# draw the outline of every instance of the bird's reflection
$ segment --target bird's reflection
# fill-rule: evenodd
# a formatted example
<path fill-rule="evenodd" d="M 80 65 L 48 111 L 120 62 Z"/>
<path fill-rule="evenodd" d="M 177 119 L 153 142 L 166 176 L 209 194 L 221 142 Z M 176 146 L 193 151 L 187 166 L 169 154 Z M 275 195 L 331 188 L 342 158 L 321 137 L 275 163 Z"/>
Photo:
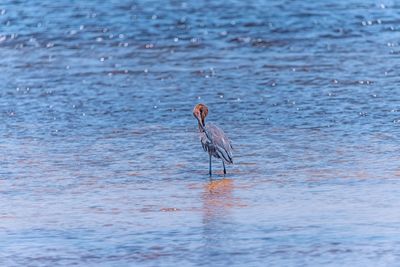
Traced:
<path fill-rule="evenodd" d="M 223 220 L 225 217 L 229 215 L 229 209 L 233 206 L 234 202 L 232 197 L 234 185 L 233 180 L 225 178 L 221 180 L 213 180 L 206 184 L 204 189 L 203 198 L 203 209 L 204 213 L 203 220 L 204 223 L 215 222 L 219 220 Z"/>
<path fill-rule="evenodd" d="M 226 178 L 225 179 L 212 181 L 205 185 L 202 197 L 203 207 L 203 234 L 205 259 L 207 259 L 211 261 L 217 257 L 223 257 L 226 241 L 229 241 L 234 233 L 232 226 L 232 219 L 231 212 L 235 205 L 235 200 L 233 196 L 234 188 L 234 181 L 230 179 Z"/>

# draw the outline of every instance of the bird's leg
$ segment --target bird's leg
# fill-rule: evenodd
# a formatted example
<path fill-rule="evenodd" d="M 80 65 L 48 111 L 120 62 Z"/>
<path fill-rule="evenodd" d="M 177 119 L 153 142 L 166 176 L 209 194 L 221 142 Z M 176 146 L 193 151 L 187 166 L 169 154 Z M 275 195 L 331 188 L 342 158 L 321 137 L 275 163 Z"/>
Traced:
<path fill-rule="evenodd" d="M 211 154 L 209 154 L 209 174 L 210 178 L 212 175 L 212 171 L 211 158 Z"/>
<path fill-rule="evenodd" d="M 224 161 L 222 159 L 223 167 L 224 175 L 226 175 L 226 170 Z"/>

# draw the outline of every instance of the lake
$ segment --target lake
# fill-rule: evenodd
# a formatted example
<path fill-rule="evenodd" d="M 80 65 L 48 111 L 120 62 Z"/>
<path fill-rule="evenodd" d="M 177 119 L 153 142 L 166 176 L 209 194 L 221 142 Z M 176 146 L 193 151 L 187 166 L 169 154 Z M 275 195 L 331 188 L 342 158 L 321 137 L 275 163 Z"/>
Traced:
<path fill-rule="evenodd" d="M 400 259 L 400 141 L 400 45 L 400 5 L 395 1 L 349 0 L 306 1 L 292 0 L 262 1 L 181 1 L 125 0 L 95 1 L 5 0 L 0 3 L 0 120 L 0 160 L 0 266 L 333 266 L 396 266 Z M 227 165 L 227 176 L 223 175 L 221 161 L 213 159 L 214 176 L 208 177 L 208 158 L 199 141 L 197 123 L 191 111 L 198 102 L 209 106 L 208 120 L 222 127 L 234 145 L 234 165 Z"/>

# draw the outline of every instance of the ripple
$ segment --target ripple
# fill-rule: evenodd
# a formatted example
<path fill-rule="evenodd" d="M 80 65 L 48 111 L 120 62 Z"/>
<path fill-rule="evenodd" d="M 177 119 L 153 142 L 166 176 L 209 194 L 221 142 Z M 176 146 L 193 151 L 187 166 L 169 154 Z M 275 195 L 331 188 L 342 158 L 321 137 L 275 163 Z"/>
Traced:
<path fill-rule="evenodd" d="M 0 216 L 0 257 L 3 265 L 56 265 L 213 266 L 262 266 L 266 262 L 278 266 L 349 266 L 395 266 L 398 261 L 398 188 L 399 184 L 398 149 L 398 41 L 399 7 L 391 4 L 354 1 L 257 1 L 209 2 L 111 1 L 60 2 L 5 1 L 0 9 L 0 24 L 4 26 L 0 38 L 0 74 L 3 86 L 0 95 L 1 136 L 0 201 L 2 205 Z M 205 102 L 210 108 L 208 120 L 220 125 L 233 141 L 235 164 L 227 166 L 228 174 L 224 177 L 219 160 L 213 159 L 214 177 L 208 178 L 208 156 L 201 148 L 191 108 L 198 102 Z"/>

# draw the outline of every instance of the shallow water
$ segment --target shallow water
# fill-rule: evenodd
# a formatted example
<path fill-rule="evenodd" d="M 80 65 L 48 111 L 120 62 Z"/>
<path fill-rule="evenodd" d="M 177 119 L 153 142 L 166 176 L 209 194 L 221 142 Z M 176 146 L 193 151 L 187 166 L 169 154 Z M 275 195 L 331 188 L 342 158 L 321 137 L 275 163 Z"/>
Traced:
<path fill-rule="evenodd" d="M 66 1 L 7 1 L 0 2 L 0 77 L 2 81 L 0 92 L 0 160 L 0 266 L 291 266 L 394 266 L 400 261 L 399 213 L 400 191 L 399 142 L 399 37 L 400 5 L 393 1 L 284 1 Z M 207 103 L 210 110 L 208 119 L 220 125 L 233 141 L 235 165 L 228 166 L 228 175 L 223 178 L 220 161 L 214 160 L 214 179 L 208 179 L 208 157 L 202 150 L 198 139 L 196 122 L 191 113 L 194 105 L 199 102 Z"/>

